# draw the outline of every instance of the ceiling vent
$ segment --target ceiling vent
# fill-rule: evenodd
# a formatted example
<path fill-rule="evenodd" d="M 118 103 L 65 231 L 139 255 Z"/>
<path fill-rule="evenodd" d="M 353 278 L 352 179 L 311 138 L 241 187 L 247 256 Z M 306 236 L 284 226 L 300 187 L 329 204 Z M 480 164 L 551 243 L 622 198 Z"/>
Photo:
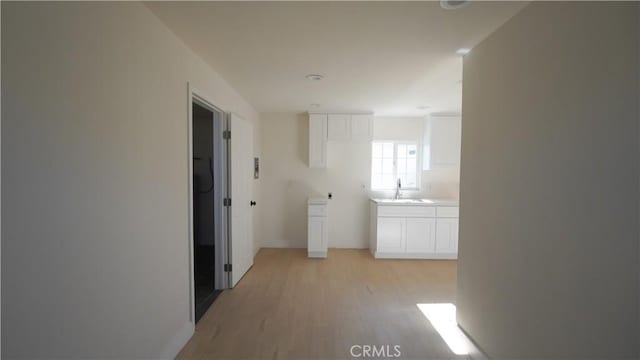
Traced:
<path fill-rule="evenodd" d="M 443 9 L 450 10 L 458 9 L 463 7 L 469 4 L 471 0 L 440 0 L 440 5 Z"/>

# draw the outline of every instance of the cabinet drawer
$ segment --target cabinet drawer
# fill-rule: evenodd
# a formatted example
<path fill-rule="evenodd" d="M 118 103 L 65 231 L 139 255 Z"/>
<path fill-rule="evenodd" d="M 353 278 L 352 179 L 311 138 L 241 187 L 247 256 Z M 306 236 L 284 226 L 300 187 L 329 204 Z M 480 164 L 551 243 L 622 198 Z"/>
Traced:
<path fill-rule="evenodd" d="M 308 205 L 308 216 L 319 217 L 323 217 L 327 216 L 327 207 L 323 205 Z"/>
<path fill-rule="evenodd" d="M 434 207 L 420 206 L 378 206 L 378 216 L 387 217 L 435 217 L 436 213 L 436 209 Z"/>
<path fill-rule="evenodd" d="M 458 218 L 459 216 L 459 207 L 438 207 L 437 210 L 437 217 Z"/>

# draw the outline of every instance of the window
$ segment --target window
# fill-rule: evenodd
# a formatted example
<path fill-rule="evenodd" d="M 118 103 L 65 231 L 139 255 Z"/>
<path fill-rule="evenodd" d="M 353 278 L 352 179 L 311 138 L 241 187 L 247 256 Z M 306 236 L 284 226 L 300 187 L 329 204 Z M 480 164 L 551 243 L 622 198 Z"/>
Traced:
<path fill-rule="evenodd" d="M 418 144 L 414 142 L 372 142 L 372 167 L 371 190 L 391 190 L 396 188 L 397 180 L 400 179 L 402 188 L 419 190 L 419 181 L 418 177 L 419 161 Z"/>

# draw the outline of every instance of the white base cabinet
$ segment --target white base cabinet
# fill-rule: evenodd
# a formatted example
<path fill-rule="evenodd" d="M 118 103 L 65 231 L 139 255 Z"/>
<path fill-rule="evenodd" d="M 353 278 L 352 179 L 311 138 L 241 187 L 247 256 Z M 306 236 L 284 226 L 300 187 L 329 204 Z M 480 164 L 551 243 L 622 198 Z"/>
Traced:
<path fill-rule="evenodd" d="M 401 253 L 405 252 L 406 234 L 406 220 L 401 218 L 378 218 L 378 235 L 377 237 L 378 251 L 382 251 L 388 253 Z"/>
<path fill-rule="evenodd" d="M 445 207 L 421 205 L 382 205 L 372 202 L 371 209 L 370 249 L 375 258 L 439 259 L 457 259 L 458 230 L 458 207 L 450 206 Z"/>
<path fill-rule="evenodd" d="M 308 243 L 308 257 L 313 257 L 326 258 L 328 245 L 328 207 L 327 200 L 323 199 L 309 199 L 308 204 L 308 221 L 307 225 Z"/>
<path fill-rule="evenodd" d="M 458 226 L 459 220 L 456 218 L 443 218 L 436 220 L 435 245 L 435 249 L 436 253 L 441 253 L 456 254 L 457 258 L 458 244 Z"/>
<path fill-rule="evenodd" d="M 406 245 L 405 252 L 410 253 L 427 253 L 432 252 L 435 247 L 436 236 L 436 220 L 432 218 L 406 218 Z"/>

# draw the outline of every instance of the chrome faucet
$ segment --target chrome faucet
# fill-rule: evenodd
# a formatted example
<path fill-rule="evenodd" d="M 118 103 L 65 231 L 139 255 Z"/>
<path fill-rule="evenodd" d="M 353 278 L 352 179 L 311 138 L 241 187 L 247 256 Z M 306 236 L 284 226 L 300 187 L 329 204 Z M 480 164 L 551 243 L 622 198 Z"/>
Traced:
<path fill-rule="evenodd" d="M 395 194 L 394 199 L 399 199 L 401 195 L 401 182 L 400 178 L 398 178 L 397 183 L 396 190 Z"/>

